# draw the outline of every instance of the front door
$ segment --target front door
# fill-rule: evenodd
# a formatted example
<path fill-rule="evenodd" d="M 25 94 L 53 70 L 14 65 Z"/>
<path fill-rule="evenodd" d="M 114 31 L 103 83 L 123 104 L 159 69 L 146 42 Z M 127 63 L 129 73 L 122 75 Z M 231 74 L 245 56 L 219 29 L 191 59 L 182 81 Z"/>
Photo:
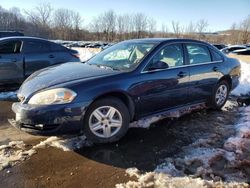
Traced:
<path fill-rule="evenodd" d="M 152 58 L 149 63 L 143 71 L 140 76 L 137 84 L 133 88 L 135 92 L 139 97 L 137 109 L 139 116 L 144 116 L 167 110 L 178 106 L 182 106 L 186 104 L 188 95 L 189 73 L 187 67 L 183 66 L 185 64 L 182 45 L 180 44 L 174 44 L 172 45 L 167 45 L 161 48 Z M 159 63 L 166 63 L 168 68 L 160 69 L 152 69 L 149 67 L 156 67 L 153 65 Z"/>

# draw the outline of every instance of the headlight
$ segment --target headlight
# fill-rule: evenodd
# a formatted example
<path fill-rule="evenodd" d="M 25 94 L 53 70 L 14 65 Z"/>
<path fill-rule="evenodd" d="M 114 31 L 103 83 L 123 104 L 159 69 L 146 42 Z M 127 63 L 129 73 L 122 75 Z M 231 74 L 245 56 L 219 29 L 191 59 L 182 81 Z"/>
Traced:
<path fill-rule="evenodd" d="M 57 89 L 53 89 L 45 91 L 40 92 L 31 97 L 31 98 L 28 103 L 29 104 L 42 105 L 59 104 L 63 104 L 72 102 L 74 98 L 75 98 L 77 94 L 73 91 L 69 89 L 63 88 L 55 88 Z"/>

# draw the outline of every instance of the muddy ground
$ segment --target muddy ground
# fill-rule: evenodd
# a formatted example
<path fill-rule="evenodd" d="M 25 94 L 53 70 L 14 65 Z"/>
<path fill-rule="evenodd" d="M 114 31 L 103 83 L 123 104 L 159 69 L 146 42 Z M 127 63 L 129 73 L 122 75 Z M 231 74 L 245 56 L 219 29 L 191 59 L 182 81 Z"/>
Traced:
<path fill-rule="evenodd" d="M 13 167 L 6 168 L 0 172 L 0 187 L 114 187 L 119 183 L 124 183 L 132 179 L 124 172 L 128 168 L 135 167 L 142 171 L 152 171 L 167 158 L 172 158 L 182 153 L 185 146 L 188 146 L 198 140 L 212 136 L 214 137 L 212 145 L 216 148 L 223 147 L 224 141 L 236 132 L 231 126 L 236 124 L 240 117 L 238 112 L 238 107 L 230 102 L 229 108 L 225 108 L 221 111 L 203 110 L 199 112 L 194 112 L 177 119 L 170 120 L 170 119 L 163 120 L 154 124 L 148 129 L 134 128 L 129 130 L 128 134 L 120 141 L 113 144 L 89 146 L 73 151 L 66 151 L 51 147 L 43 149 L 39 149 L 34 155 L 24 161 L 19 162 Z M 6 119 L 14 116 L 10 109 L 12 102 L 0 102 L 0 145 L 5 144 L 12 140 L 23 140 L 28 147 L 35 145 L 40 141 L 47 138 L 32 136 L 21 132 L 9 126 Z M 250 181 L 250 166 L 246 166 L 239 169 L 230 169 L 237 173 L 244 173 L 246 183 Z M 225 168 L 221 165 L 225 163 L 215 163 L 213 167 L 217 175 L 224 172 Z M 192 167 L 191 171 L 186 174 L 192 174 Z"/>

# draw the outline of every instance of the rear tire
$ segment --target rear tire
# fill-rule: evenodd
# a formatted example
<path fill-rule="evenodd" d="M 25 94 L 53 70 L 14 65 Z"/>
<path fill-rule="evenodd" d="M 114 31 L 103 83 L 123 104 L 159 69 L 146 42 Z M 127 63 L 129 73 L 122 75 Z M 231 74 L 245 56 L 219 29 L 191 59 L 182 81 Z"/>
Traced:
<path fill-rule="evenodd" d="M 108 143 L 117 141 L 123 137 L 126 133 L 129 127 L 130 117 L 128 109 L 124 103 L 120 100 L 114 97 L 107 97 L 109 98 L 104 98 L 96 101 L 89 107 L 85 115 L 84 120 L 83 130 L 88 139 L 94 143 Z"/>
<path fill-rule="evenodd" d="M 225 104 L 228 98 L 230 89 L 229 90 L 229 85 L 227 81 L 223 80 L 221 81 L 217 84 L 215 88 L 212 96 L 211 107 L 216 110 L 220 110 Z"/>

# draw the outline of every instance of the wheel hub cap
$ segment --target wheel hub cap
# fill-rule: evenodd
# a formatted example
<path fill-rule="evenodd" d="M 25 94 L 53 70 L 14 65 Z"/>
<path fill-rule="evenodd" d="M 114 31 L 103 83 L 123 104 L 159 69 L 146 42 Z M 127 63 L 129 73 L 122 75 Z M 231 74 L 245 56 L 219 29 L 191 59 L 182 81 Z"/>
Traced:
<path fill-rule="evenodd" d="M 227 97 L 228 91 L 226 86 L 224 85 L 222 85 L 217 89 L 215 98 L 217 106 L 218 105 L 222 105 L 225 101 Z"/>
<path fill-rule="evenodd" d="M 122 118 L 121 114 L 116 108 L 109 106 L 103 106 L 94 110 L 90 116 L 89 121 L 89 126 L 92 133 L 99 137 L 104 138 L 109 138 L 115 135 L 120 129 L 122 125 Z"/>

